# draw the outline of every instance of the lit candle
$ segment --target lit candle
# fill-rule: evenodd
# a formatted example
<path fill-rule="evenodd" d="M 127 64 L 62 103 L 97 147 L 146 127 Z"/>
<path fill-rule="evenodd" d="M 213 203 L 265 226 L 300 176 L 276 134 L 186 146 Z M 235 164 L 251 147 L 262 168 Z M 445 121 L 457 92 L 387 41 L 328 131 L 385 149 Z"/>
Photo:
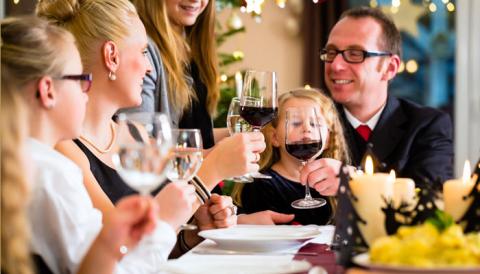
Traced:
<path fill-rule="evenodd" d="M 373 173 L 373 162 L 371 157 L 367 156 L 365 167 L 365 174 L 355 174 L 350 182 L 351 193 L 359 199 L 357 201 L 353 201 L 355 208 L 361 218 L 365 220 L 367 224 L 358 223 L 359 228 L 368 244 L 371 245 L 375 238 L 386 235 L 385 225 L 385 216 L 381 209 L 381 208 L 385 206 L 384 196 L 387 200 L 393 197 L 393 184 L 392 177 L 385 173 Z"/>
<path fill-rule="evenodd" d="M 413 180 L 409 178 L 396 178 L 394 170 L 393 169 L 390 173 L 394 182 L 393 189 L 393 199 L 394 205 L 397 209 L 399 207 L 402 201 L 405 202 L 410 205 L 413 205 L 414 200 L 415 196 L 415 184 Z"/>
<path fill-rule="evenodd" d="M 470 174 L 471 170 L 469 161 L 467 159 L 464 166 L 462 179 L 455 179 L 446 181 L 443 186 L 444 206 L 444 210 L 452 216 L 455 221 L 458 221 L 463 215 L 472 202 L 473 200 L 471 196 L 469 199 L 464 200 L 463 198 L 468 195 L 471 191 L 474 185 L 474 181 L 470 178 Z"/>
<path fill-rule="evenodd" d="M 236 72 L 235 75 L 236 94 L 237 97 L 240 98 L 242 90 L 242 74 L 240 72 Z"/>

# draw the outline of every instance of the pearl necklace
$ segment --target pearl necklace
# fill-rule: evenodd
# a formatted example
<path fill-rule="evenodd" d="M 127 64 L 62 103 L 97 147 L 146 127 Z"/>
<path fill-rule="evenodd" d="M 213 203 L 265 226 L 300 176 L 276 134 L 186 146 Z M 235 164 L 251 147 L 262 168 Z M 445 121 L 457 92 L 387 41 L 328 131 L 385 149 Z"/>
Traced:
<path fill-rule="evenodd" d="M 98 152 L 102 154 L 105 154 L 111 151 L 111 149 L 112 149 L 116 139 L 116 130 L 113 121 L 110 124 L 112 138 L 109 144 L 105 149 L 101 149 L 90 140 L 84 136 L 79 136 L 79 139 L 83 141 L 92 147 Z"/>

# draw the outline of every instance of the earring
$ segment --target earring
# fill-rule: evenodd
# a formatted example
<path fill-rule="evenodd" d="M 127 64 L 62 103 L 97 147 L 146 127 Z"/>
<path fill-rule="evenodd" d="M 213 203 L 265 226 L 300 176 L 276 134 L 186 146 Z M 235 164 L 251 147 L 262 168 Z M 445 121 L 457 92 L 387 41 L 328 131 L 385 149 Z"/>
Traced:
<path fill-rule="evenodd" d="M 114 72 L 110 71 L 108 77 L 111 81 L 115 81 L 116 79 L 116 74 L 115 76 Z"/>
<path fill-rule="evenodd" d="M 56 104 L 52 102 L 52 103 L 47 104 L 46 107 L 48 109 L 52 109 L 55 105 Z"/>

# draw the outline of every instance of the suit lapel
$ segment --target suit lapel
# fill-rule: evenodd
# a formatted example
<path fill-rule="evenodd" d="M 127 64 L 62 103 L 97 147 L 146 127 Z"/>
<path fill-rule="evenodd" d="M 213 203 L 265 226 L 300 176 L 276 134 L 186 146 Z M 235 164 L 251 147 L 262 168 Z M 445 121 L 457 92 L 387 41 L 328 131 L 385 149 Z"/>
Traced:
<path fill-rule="evenodd" d="M 370 138 L 370 142 L 374 144 L 373 151 L 381 162 L 385 162 L 386 158 L 391 154 L 403 137 L 406 132 L 401 126 L 407 121 L 407 117 L 403 111 L 397 98 L 389 95 L 387 101 L 387 103 L 374 130 Z"/>

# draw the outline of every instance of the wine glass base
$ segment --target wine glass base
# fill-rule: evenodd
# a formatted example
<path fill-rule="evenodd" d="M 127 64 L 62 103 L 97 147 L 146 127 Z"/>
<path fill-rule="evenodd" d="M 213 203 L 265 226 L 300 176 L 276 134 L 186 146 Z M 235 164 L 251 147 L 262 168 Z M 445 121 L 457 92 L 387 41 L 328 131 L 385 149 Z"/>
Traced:
<path fill-rule="evenodd" d="M 291 204 L 292 207 L 298 209 L 309 209 L 318 208 L 323 206 L 326 205 L 326 200 L 322 198 L 314 198 L 310 199 L 300 199 L 293 202 Z"/>
<path fill-rule="evenodd" d="M 253 178 L 249 176 L 243 175 L 244 176 L 239 176 L 233 177 L 228 180 L 230 180 L 234 181 L 236 183 L 253 183 Z"/>

